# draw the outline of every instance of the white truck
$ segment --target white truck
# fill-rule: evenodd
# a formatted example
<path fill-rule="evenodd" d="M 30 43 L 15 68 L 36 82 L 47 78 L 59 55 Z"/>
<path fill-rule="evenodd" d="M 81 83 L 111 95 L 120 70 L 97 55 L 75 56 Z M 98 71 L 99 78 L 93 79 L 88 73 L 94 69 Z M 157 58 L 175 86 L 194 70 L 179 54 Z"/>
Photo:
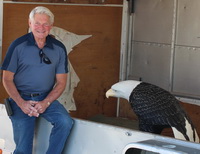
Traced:
<path fill-rule="evenodd" d="M 74 118 L 75 123 L 71 133 L 67 142 L 64 149 L 63 154 L 136 154 L 136 149 L 141 149 L 139 153 L 146 154 L 158 153 L 165 154 L 200 154 L 200 144 L 186 141 L 178 140 L 173 138 L 161 136 L 139 131 L 111 125 L 84 120 Z M 2 104 L 0 104 L 0 147 L 3 151 L 3 154 L 12 154 L 14 150 L 15 146 L 13 139 L 12 129 L 12 125 L 10 120 L 6 112 L 5 106 Z M 38 118 L 36 127 L 35 132 L 34 144 L 33 149 L 33 154 L 44 154 L 48 146 L 49 136 L 52 126 L 46 120 L 42 118 Z"/>

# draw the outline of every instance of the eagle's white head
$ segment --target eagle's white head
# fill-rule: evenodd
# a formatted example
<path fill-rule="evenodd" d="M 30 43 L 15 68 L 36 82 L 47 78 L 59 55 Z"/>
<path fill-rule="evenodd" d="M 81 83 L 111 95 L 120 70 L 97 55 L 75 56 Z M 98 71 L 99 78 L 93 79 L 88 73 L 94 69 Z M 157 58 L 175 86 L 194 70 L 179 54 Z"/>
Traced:
<path fill-rule="evenodd" d="M 110 89 L 106 92 L 106 96 L 107 98 L 110 97 L 114 97 L 123 98 L 129 101 L 129 97 L 134 88 L 141 83 L 141 81 L 131 80 L 127 80 L 125 81 L 121 81 L 113 85 L 112 85 L 111 89 Z"/>

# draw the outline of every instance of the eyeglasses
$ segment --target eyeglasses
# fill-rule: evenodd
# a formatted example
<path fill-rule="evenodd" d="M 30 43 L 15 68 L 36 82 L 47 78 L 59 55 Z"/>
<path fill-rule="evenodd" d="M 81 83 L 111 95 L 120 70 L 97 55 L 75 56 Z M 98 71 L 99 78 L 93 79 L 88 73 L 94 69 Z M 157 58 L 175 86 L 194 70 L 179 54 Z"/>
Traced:
<path fill-rule="evenodd" d="M 51 64 L 51 61 L 50 60 L 43 51 L 44 50 L 40 50 L 39 53 L 39 55 L 41 59 L 41 64 L 42 62 L 42 61 L 46 64 Z"/>

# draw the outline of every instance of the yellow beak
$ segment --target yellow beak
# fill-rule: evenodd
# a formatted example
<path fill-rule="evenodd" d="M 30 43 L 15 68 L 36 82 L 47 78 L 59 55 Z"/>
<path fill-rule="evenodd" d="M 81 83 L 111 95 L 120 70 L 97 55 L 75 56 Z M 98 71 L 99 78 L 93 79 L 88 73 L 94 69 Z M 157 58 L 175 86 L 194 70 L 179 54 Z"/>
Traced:
<path fill-rule="evenodd" d="M 111 96 L 115 96 L 115 91 L 111 89 L 109 89 L 106 93 L 106 97 L 109 98 Z"/>

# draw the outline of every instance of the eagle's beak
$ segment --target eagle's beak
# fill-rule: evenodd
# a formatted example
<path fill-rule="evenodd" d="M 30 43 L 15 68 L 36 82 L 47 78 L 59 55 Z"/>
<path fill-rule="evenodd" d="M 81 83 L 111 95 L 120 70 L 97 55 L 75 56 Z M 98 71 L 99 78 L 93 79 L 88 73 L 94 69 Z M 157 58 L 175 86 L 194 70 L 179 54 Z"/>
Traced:
<path fill-rule="evenodd" d="M 115 96 L 115 91 L 111 89 L 109 89 L 106 93 L 106 97 L 109 98 L 111 96 Z"/>

